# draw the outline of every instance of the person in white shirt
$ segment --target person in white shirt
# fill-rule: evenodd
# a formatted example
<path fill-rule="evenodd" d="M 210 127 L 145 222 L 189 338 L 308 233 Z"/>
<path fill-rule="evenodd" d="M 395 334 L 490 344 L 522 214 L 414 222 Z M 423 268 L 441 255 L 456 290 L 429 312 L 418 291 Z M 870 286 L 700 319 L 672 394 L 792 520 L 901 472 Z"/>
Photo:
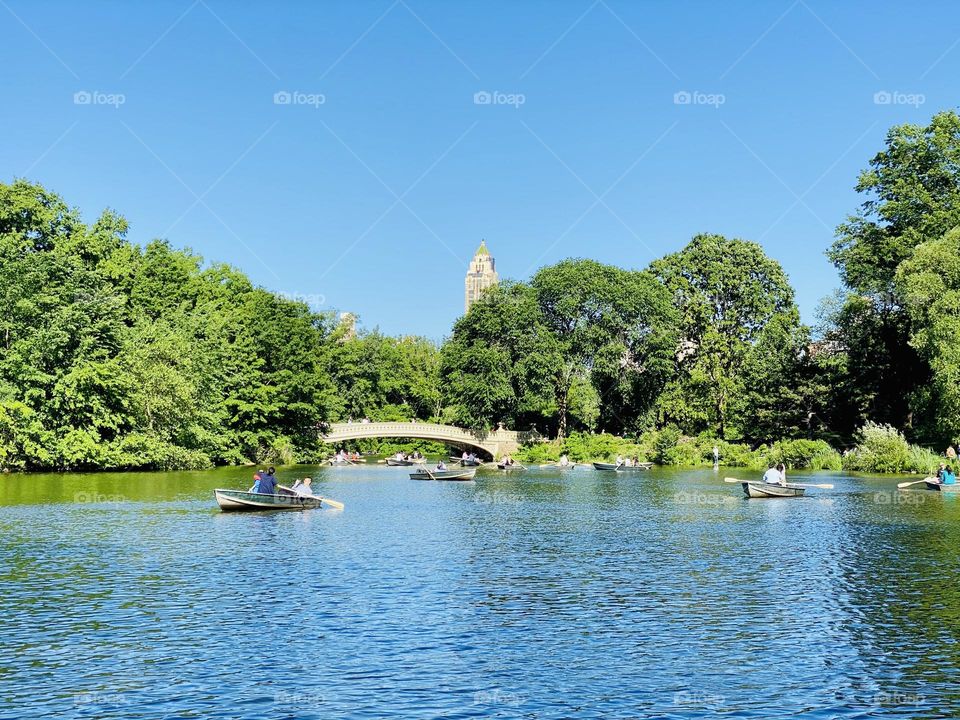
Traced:
<path fill-rule="evenodd" d="M 763 482 L 769 484 L 783 485 L 786 484 L 785 479 L 785 473 L 780 470 L 784 467 L 782 464 L 778 466 L 772 466 L 763 474 Z"/>

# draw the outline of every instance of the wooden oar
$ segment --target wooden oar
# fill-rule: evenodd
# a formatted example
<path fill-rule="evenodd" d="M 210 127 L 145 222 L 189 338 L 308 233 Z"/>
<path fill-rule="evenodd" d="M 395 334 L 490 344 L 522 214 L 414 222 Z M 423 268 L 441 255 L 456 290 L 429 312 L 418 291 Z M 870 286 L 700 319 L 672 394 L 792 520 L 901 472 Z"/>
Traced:
<path fill-rule="evenodd" d="M 929 482 L 937 482 L 936 478 L 930 477 L 922 480 L 916 481 L 903 482 L 897 484 L 897 488 L 900 489 L 905 488 L 910 486 L 924 483 Z"/>
<path fill-rule="evenodd" d="M 808 487 L 824 489 L 833 489 L 834 485 L 825 483 L 821 484 L 803 483 L 787 483 L 786 486 L 803 487 Z M 753 481 L 747 480 L 747 481 L 731 477 L 724 478 L 724 482 L 733 483 L 754 482 L 758 484 L 763 484 L 763 481 Z"/>
<path fill-rule="evenodd" d="M 312 497 L 323 503 L 325 503 L 338 510 L 343 510 L 345 507 L 344 503 L 327 498 L 316 496 L 301 496 L 291 488 L 278 484 L 278 488 L 289 492 L 296 497 Z"/>

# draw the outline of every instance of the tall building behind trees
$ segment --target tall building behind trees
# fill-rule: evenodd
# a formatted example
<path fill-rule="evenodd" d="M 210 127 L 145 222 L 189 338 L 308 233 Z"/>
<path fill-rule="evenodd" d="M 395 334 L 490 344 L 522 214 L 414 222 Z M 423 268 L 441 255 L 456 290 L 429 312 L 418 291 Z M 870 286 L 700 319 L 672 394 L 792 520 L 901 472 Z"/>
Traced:
<path fill-rule="evenodd" d="M 469 266 L 465 280 L 465 313 L 469 312 L 470 308 L 481 296 L 484 291 L 498 282 L 498 277 L 495 267 L 495 260 L 488 249 L 483 239 Z"/>

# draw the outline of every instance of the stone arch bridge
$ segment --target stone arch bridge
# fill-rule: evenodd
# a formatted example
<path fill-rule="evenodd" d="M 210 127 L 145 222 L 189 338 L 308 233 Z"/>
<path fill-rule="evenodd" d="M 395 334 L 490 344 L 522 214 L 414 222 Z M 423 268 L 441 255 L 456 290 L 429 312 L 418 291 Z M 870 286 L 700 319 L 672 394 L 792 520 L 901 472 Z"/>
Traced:
<path fill-rule="evenodd" d="M 513 454 L 519 446 L 519 432 L 500 428 L 485 432 L 477 432 L 453 426 L 419 422 L 354 422 L 332 424 L 323 438 L 324 442 L 332 444 L 349 440 L 372 438 L 415 438 L 443 442 L 459 448 L 477 450 L 496 459 L 506 454 Z"/>

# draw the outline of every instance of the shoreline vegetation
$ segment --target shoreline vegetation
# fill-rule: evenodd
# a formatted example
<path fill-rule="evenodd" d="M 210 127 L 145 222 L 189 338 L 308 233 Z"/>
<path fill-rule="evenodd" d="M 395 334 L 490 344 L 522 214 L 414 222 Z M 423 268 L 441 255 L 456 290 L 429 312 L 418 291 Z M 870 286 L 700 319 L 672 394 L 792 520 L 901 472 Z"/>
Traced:
<path fill-rule="evenodd" d="M 440 345 L 418 336 L 391 337 L 307 305 L 311 292 L 272 292 L 254 285 L 243 272 L 159 240 L 132 242 L 125 218 L 107 209 L 90 225 L 58 195 L 22 178 L 0 187 L 0 470 L 175 470 L 223 465 L 315 463 L 329 457 L 321 435 L 326 424 L 352 419 L 433 421 L 481 431 L 502 425 L 547 441 L 527 443 L 516 456 L 526 463 L 549 462 L 564 453 L 576 462 L 609 459 L 619 454 L 667 465 L 711 465 L 714 444 L 724 465 L 760 468 L 779 461 L 790 467 L 885 473 L 930 473 L 941 460 L 930 448 L 945 448 L 960 439 L 960 348 L 960 116 L 951 111 L 936 114 L 927 125 L 894 126 L 855 184 L 863 203 L 839 225 L 827 256 L 839 271 L 843 287 L 823 302 L 814 327 L 803 325 L 787 273 L 757 242 L 699 233 L 684 247 L 637 271 L 577 258 L 543 267 L 527 281 L 505 281 L 486 291 Z M 430 452 L 427 444 L 364 441 L 350 446 L 384 454 L 407 448 Z"/>
<path fill-rule="evenodd" d="M 633 440 L 610 435 L 574 434 L 562 441 L 556 440 L 525 446 L 513 456 L 525 464 L 555 463 L 564 453 L 573 462 L 612 461 L 619 455 L 668 467 L 709 467 L 713 465 L 713 447 L 719 448 L 719 465 L 726 467 L 742 467 L 761 471 L 782 462 L 789 470 L 823 470 L 861 472 L 873 474 L 934 474 L 944 458 L 928 449 L 910 444 L 902 434 L 894 428 L 870 423 L 861 430 L 857 444 L 841 453 L 823 440 L 789 439 L 761 445 L 755 448 L 706 436 L 695 437 L 683 436 L 676 429 L 652 430 Z"/>

